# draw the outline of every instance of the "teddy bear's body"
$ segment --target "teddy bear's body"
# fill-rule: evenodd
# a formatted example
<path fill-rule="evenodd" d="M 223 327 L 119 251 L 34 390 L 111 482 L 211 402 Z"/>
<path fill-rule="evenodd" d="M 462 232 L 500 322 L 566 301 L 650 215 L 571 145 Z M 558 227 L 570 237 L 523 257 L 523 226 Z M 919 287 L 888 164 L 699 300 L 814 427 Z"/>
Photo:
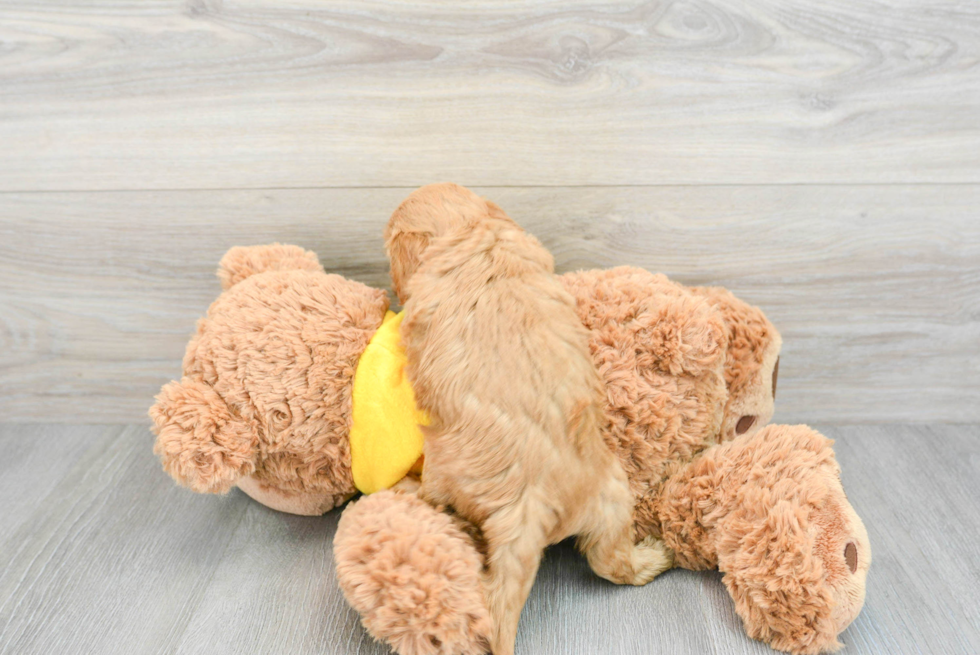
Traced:
<path fill-rule="evenodd" d="M 772 415 L 781 337 L 761 312 L 722 289 L 687 288 L 640 269 L 624 267 L 567 274 L 560 277 L 590 335 L 590 350 L 606 391 L 604 440 L 623 465 L 635 499 L 635 537 L 661 537 L 675 553 L 675 564 L 693 569 L 719 567 L 749 634 L 786 651 L 811 654 L 835 647 L 837 635 L 860 611 L 870 551 L 863 526 L 844 496 L 829 441 L 807 427 L 766 426 Z M 218 269 L 225 291 L 211 307 L 188 347 L 182 380 L 165 386 L 151 412 L 158 436 L 156 450 L 172 477 L 199 492 L 224 492 L 235 484 L 265 505 L 295 513 L 320 515 L 355 494 L 349 440 L 352 412 L 351 389 L 360 357 L 384 319 L 389 304 L 384 292 L 323 272 L 313 255 L 294 246 L 232 248 Z M 338 581 L 370 632 L 404 655 L 485 653 L 489 624 L 481 584 L 480 531 L 402 491 L 382 491 L 347 506 L 334 544 Z M 445 224 L 457 229 L 487 213 L 505 216 L 498 207 L 453 184 L 419 189 L 395 213 L 386 233 L 395 289 L 402 291 L 423 250 Z"/>
<path fill-rule="evenodd" d="M 621 267 L 616 269 L 573 273 L 562 276 L 563 286 L 574 296 L 579 316 L 590 332 L 590 349 L 606 390 L 606 444 L 617 454 L 629 479 L 635 501 L 634 512 L 637 539 L 656 533 L 658 491 L 671 467 L 678 462 L 686 462 L 712 444 L 719 436 L 727 394 L 724 373 L 727 333 L 721 315 L 707 301 L 661 275 L 654 275 L 640 269 Z"/>

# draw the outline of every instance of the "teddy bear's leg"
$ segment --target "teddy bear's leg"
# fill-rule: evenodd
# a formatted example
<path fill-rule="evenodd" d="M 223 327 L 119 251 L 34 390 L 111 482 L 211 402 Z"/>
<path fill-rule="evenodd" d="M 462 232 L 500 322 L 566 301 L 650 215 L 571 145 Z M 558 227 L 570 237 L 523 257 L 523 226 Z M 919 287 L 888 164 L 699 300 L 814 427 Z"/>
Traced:
<path fill-rule="evenodd" d="M 306 270 L 324 272 L 315 253 L 297 246 L 274 243 L 274 244 L 254 246 L 240 246 L 231 248 L 221 259 L 217 273 L 224 291 L 252 275 L 266 271 L 279 270 Z"/>
<path fill-rule="evenodd" d="M 830 440 L 806 426 L 770 426 L 709 449 L 672 475 L 661 490 L 659 512 L 662 535 L 666 543 L 675 550 L 678 565 L 694 569 L 718 567 L 749 635 L 785 652 L 810 654 L 834 650 L 840 645 L 836 638 L 860 612 L 871 553 L 865 528 L 844 494 Z"/>
<path fill-rule="evenodd" d="M 347 600 L 361 616 L 362 623 L 372 637 L 385 642 L 401 655 L 479 655 L 487 652 L 491 626 L 481 580 L 483 559 L 474 542 L 448 515 L 432 507 L 413 494 L 388 490 L 366 496 L 350 504 L 342 514 L 334 541 L 334 553 L 338 581 Z"/>
<path fill-rule="evenodd" d="M 153 429 L 157 436 L 154 451 L 160 458 L 164 469 L 179 483 L 201 493 L 226 493 L 241 477 L 250 475 L 255 469 L 255 435 L 251 427 L 233 414 L 223 400 L 210 385 L 191 377 L 185 377 L 179 382 L 171 382 L 163 387 L 149 413 L 154 422 Z"/>

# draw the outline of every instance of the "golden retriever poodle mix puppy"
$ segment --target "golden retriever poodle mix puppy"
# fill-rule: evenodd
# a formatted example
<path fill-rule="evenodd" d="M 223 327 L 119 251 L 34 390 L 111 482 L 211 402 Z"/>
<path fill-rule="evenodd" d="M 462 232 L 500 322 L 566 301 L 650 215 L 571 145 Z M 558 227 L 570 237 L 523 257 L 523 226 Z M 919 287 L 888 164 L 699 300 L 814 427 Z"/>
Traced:
<path fill-rule="evenodd" d="M 417 269 L 399 272 L 407 300 L 401 336 L 408 354 L 408 370 L 420 408 L 428 411 L 432 423 L 426 430 L 420 497 L 431 504 L 451 506 L 459 515 L 479 526 L 487 547 L 485 590 L 493 627 L 490 646 L 494 655 L 513 654 L 519 617 L 535 577 L 544 548 L 574 534 L 595 573 L 616 583 L 645 584 L 672 565 L 672 553 L 659 541 L 651 537 L 635 545 L 632 518 L 633 501 L 625 473 L 602 438 L 602 387 L 588 349 L 588 335 L 575 311 L 574 301 L 553 274 L 553 259 L 540 243 L 513 222 L 498 207 L 455 185 L 436 185 L 419 189 L 396 210 L 386 232 L 388 249 L 416 248 Z M 428 230 L 439 226 L 428 219 L 434 208 L 444 217 L 446 204 L 452 204 L 461 220 L 441 233 Z"/>

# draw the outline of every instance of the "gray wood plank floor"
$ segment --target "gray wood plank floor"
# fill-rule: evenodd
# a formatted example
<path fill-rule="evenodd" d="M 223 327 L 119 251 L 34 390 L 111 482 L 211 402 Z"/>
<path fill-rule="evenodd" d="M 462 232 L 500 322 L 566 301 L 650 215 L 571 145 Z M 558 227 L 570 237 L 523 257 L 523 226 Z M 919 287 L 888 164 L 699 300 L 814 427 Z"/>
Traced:
<path fill-rule="evenodd" d="M 339 511 L 319 518 L 296 517 L 269 511 L 236 491 L 224 497 L 199 496 L 175 487 L 151 454 L 151 437 L 144 426 L 1 425 L 0 494 L 0 653 L 22 655 L 60 653 L 153 654 L 334 653 L 382 654 L 387 650 L 371 642 L 340 595 L 334 579 L 331 545 Z M 882 426 L 825 427 L 822 431 L 834 439 L 849 499 L 867 524 L 874 552 L 865 610 L 843 636 L 847 654 L 980 653 L 980 496 L 975 489 L 980 473 L 980 425 Z M 768 648 L 746 639 L 717 573 L 671 571 L 644 588 L 619 588 L 596 578 L 567 542 L 549 550 L 522 619 L 518 648 L 523 654 L 767 653 Z"/>

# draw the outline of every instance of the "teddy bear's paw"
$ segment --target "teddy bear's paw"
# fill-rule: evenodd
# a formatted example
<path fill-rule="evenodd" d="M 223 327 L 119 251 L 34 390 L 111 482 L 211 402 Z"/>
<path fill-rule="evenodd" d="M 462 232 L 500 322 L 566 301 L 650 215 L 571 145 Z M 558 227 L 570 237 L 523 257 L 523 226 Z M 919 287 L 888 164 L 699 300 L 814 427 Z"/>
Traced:
<path fill-rule="evenodd" d="M 373 638 L 387 643 L 399 655 L 479 655 L 487 652 L 491 625 L 482 586 L 482 559 L 472 539 L 456 526 L 451 517 L 411 495 L 388 490 L 367 496 L 348 506 L 342 515 L 334 542 L 337 578 L 347 600 L 360 615 L 362 623 Z"/>
<path fill-rule="evenodd" d="M 630 583 L 634 585 L 645 585 L 659 575 L 673 566 L 674 554 L 662 540 L 649 535 L 636 544 L 633 555 L 633 562 L 634 578 Z"/>

